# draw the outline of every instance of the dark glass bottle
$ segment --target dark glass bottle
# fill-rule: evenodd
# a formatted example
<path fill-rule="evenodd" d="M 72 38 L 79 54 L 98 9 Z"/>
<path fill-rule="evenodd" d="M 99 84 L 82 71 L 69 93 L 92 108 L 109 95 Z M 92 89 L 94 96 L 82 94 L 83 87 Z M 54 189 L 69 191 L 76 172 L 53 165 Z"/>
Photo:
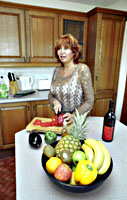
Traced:
<path fill-rule="evenodd" d="M 116 118 L 115 114 L 113 110 L 114 102 L 113 100 L 110 100 L 109 107 L 109 109 L 107 113 L 105 114 L 104 119 L 103 128 L 102 139 L 107 142 L 111 142 L 113 140 L 114 132 Z"/>

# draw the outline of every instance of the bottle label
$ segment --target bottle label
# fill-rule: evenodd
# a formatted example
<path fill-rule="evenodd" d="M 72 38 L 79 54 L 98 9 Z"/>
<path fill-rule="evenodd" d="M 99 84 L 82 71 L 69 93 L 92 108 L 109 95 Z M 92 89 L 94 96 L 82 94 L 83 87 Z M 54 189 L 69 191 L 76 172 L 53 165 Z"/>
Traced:
<path fill-rule="evenodd" d="M 103 135 L 104 140 L 108 140 L 108 141 L 112 140 L 113 135 L 113 131 L 114 127 L 110 127 L 104 126 Z"/>

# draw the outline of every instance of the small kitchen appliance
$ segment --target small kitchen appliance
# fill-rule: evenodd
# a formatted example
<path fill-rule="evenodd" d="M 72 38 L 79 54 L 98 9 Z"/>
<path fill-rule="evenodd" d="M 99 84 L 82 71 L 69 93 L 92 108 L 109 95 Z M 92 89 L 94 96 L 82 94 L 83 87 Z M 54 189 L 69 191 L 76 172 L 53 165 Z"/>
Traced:
<path fill-rule="evenodd" d="M 21 76 L 20 79 L 21 87 L 20 85 L 21 89 L 22 90 L 31 90 L 33 85 L 33 77 L 31 76 Z"/>
<path fill-rule="evenodd" d="M 46 79 L 39 79 L 38 82 L 38 90 L 49 90 L 50 89 L 51 81 L 52 80 Z"/>

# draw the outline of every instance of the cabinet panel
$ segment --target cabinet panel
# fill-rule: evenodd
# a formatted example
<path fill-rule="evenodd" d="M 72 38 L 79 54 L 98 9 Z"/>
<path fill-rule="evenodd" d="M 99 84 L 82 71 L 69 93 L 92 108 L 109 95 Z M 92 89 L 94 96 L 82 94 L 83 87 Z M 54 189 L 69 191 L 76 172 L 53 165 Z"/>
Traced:
<path fill-rule="evenodd" d="M 62 34 L 71 33 L 76 39 L 77 37 L 77 39 L 79 43 L 82 47 L 82 55 L 80 60 L 83 62 L 85 62 L 86 58 L 86 51 L 87 35 L 87 19 L 86 17 L 82 17 L 67 15 L 60 15 L 59 25 L 60 29 L 60 37 Z"/>
<path fill-rule="evenodd" d="M 97 82 L 96 89 L 97 91 L 102 90 L 113 90 L 114 93 L 114 87 L 116 75 L 116 73 L 114 72 L 118 71 L 118 67 L 119 67 L 117 63 L 118 51 L 120 44 L 120 39 L 121 33 L 120 35 L 121 22 L 116 20 L 110 19 L 102 19 L 101 30 L 101 34 L 99 50 L 99 57 L 97 73 Z"/>
<path fill-rule="evenodd" d="M 32 118 L 37 117 L 52 118 L 55 114 L 54 115 L 54 111 L 51 110 L 49 101 L 37 101 L 35 102 L 31 102 L 32 112 Z"/>
<path fill-rule="evenodd" d="M 92 115 L 95 116 L 100 116 L 104 117 L 104 115 L 105 115 L 109 108 L 109 101 L 113 98 L 109 98 L 105 99 L 96 99 L 94 103 L 94 105 L 92 111 Z"/>
<path fill-rule="evenodd" d="M 58 37 L 58 15 L 53 13 L 49 13 L 32 11 L 27 11 L 26 14 L 26 24 L 27 30 L 26 28 L 27 34 L 27 52 L 29 59 L 28 61 L 31 62 L 51 62 L 56 61 L 55 54 L 55 50 L 54 52 L 55 46 L 55 42 Z"/>
<path fill-rule="evenodd" d="M 24 22 L 24 11 L 23 11 L 19 9 L 8 8 L 4 7 L 0 7 L 0 62 L 24 62 L 25 56 L 26 58 L 25 45 L 25 32 L 24 27 L 25 29 Z"/>
<path fill-rule="evenodd" d="M 15 133 L 25 128 L 26 126 L 30 121 L 31 120 L 30 115 L 29 103 L 21 103 L 19 104 L 3 104 L 0 109 L 0 126 L 2 137 L 2 141 L 0 141 L 0 147 L 7 148 L 9 145 L 14 146 L 15 140 Z"/>
<path fill-rule="evenodd" d="M 109 106 L 109 99 L 114 99 L 115 102 L 116 100 L 117 91 L 118 83 L 118 79 L 120 64 L 121 55 L 122 47 L 123 36 L 125 24 L 125 17 L 113 14 L 103 13 L 99 13 L 98 12 L 89 16 L 88 25 L 88 38 L 87 59 L 87 63 L 90 68 L 92 75 L 93 84 L 94 88 L 95 100 L 94 109 L 93 107 L 92 115 L 98 116 L 102 116 L 106 113 L 107 103 L 107 101 Z"/>

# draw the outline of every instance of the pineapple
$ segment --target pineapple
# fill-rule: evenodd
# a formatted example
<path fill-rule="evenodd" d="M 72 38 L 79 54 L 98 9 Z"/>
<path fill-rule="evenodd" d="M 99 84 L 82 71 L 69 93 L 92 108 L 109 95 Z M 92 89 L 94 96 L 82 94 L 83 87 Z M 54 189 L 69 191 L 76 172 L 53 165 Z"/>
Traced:
<path fill-rule="evenodd" d="M 60 157 L 60 152 L 63 150 L 69 150 L 71 154 L 71 156 L 74 152 L 75 151 L 80 149 L 81 148 L 81 144 L 80 140 L 84 140 L 85 138 L 85 133 L 87 132 L 86 128 L 87 124 L 87 116 L 88 112 L 84 113 L 83 115 L 79 115 L 79 113 L 77 109 L 76 110 L 74 117 L 74 120 L 72 125 L 70 129 L 68 130 L 69 134 L 61 138 L 59 142 L 57 144 L 55 148 L 56 149 L 56 153 L 57 157 Z"/>

